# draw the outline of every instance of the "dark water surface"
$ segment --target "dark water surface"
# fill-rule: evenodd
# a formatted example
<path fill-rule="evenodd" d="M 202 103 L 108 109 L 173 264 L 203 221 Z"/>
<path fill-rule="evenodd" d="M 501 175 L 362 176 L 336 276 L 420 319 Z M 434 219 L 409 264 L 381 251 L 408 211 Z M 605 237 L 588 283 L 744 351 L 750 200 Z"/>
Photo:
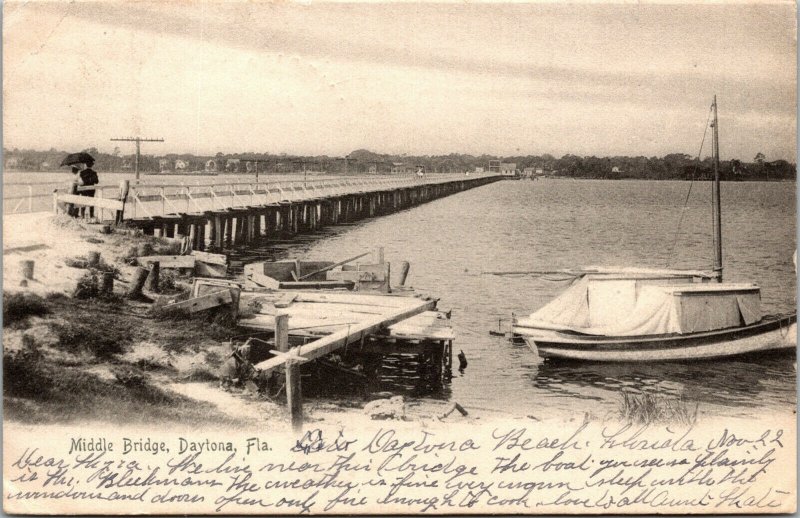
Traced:
<path fill-rule="evenodd" d="M 694 183 L 686 210 L 682 210 L 690 184 L 684 182 L 610 181 L 547 179 L 537 181 L 505 181 L 474 189 L 399 213 L 348 226 L 332 228 L 288 246 L 251 248 L 237 257 L 246 260 L 293 258 L 337 261 L 383 245 L 388 262 L 411 261 L 410 284 L 420 291 L 440 298 L 439 308 L 453 310 L 452 323 L 456 333 L 455 351 L 463 350 L 470 363 L 463 376 L 457 372 L 447 390 L 433 397 L 449 399 L 470 407 L 517 415 L 533 415 L 540 418 L 586 412 L 601 416 L 618 408 L 621 390 L 633 390 L 680 397 L 700 407 L 700 413 L 748 416 L 759 411 L 791 411 L 795 403 L 795 355 L 755 359 L 636 365 L 542 364 L 528 348 L 488 334 L 502 318 L 505 327 L 512 313 L 529 315 L 567 287 L 565 283 L 527 276 L 512 277 L 481 274 L 490 271 L 549 270 L 596 265 L 693 268 L 709 269 L 713 256 L 711 237 L 710 182 Z M 725 281 L 755 282 L 762 287 L 762 306 L 765 313 L 786 312 L 795 310 L 795 279 L 792 257 L 795 247 L 795 183 L 723 183 L 723 253 Z M 682 233 L 674 237 L 680 220 Z"/>

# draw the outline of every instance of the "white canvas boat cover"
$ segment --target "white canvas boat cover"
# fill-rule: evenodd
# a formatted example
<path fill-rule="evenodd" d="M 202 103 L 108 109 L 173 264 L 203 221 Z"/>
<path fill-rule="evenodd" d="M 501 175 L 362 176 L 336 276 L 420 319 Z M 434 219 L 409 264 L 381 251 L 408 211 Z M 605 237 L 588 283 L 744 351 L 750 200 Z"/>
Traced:
<path fill-rule="evenodd" d="M 543 329 L 576 331 L 586 334 L 610 336 L 640 336 L 677 333 L 682 334 L 716 330 L 754 323 L 761 319 L 760 290 L 756 285 L 747 284 L 686 283 L 686 279 L 674 284 L 674 279 L 664 280 L 593 276 L 587 275 L 577 281 L 561 295 L 525 319 L 519 319 L 518 325 Z"/>

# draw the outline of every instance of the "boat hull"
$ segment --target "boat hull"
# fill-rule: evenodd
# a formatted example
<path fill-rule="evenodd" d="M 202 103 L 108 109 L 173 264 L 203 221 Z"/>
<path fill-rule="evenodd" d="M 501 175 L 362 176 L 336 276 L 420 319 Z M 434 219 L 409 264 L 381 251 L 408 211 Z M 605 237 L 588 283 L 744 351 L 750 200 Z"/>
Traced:
<path fill-rule="evenodd" d="M 683 335 L 663 335 L 643 337 L 609 337 L 527 328 L 515 328 L 515 332 L 520 335 L 534 352 L 544 359 L 556 359 L 601 362 L 677 361 L 697 359 L 715 359 L 768 351 L 796 349 L 797 342 L 796 314 L 779 318 L 767 319 L 752 325 L 716 331 Z"/>

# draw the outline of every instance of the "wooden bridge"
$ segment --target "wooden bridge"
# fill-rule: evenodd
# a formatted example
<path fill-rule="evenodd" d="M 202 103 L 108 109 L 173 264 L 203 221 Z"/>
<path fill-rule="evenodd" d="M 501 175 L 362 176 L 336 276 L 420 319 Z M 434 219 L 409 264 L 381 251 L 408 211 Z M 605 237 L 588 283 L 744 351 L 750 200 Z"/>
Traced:
<path fill-rule="evenodd" d="M 95 207 L 96 217 L 101 220 L 112 219 L 143 230 L 147 234 L 166 237 L 188 239 L 193 250 L 220 249 L 233 245 L 247 244 L 261 237 L 274 234 L 298 234 L 323 227 L 391 213 L 455 193 L 503 179 L 500 175 L 435 174 L 422 177 L 414 176 L 353 177 L 250 183 L 188 184 L 131 184 L 126 180 L 117 185 L 98 185 L 78 190 L 96 190 L 95 198 L 54 192 L 54 210 L 62 210 L 65 204 Z"/>

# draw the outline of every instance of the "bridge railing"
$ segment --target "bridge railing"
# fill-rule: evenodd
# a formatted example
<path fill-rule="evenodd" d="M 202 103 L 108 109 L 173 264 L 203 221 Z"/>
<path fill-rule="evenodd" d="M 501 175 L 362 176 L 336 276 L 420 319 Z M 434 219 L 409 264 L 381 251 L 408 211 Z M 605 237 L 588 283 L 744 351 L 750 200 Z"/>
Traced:
<path fill-rule="evenodd" d="M 131 186 L 125 216 L 134 218 L 158 216 L 173 213 L 201 212 L 239 207 L 254 206 L 287 201 L 298 201 L 361 192 L 368 192 L 420 185 L 442 183 L 465 177 L 461 174 L 436 174 L 422 177 L 412 176 L 397 177 L 357 178 L 267 181 L 263 182 L 236 182 L 220 184 L 140 184 Z"/>
<path fill-rule="evenodd" d="M 282 202 L 299 201 L 340 195 L 448 182 L 464 178 L 464 174 L 433 174 L 424 176 L 349 177 L 314 179 L 285 179 L 254 182 L 234 182 L 214 184 L 186 183 L 131 183 L 125 180 L 117 184 L 100 184 L 89 187 L 79 187 L 78 191 L 95 190 L 95 197 L 89 197 L 68 193 L 66 189 L 55 189 L 52 194 L 41 194 L 37 196 L 52 196 L 54 211 L 67 205 L 86 207 L 95 207 L 95 216 L 101 220 L 108 219 L 151 217 L 169 214 L 201 212 Z M 28 194 L 4 198 L 16 203 L 13 212 L 21 207 L 30 211 L 36 195 L 30 189 Z M 469 179 L 489 175 L 471 175 Z"/>

